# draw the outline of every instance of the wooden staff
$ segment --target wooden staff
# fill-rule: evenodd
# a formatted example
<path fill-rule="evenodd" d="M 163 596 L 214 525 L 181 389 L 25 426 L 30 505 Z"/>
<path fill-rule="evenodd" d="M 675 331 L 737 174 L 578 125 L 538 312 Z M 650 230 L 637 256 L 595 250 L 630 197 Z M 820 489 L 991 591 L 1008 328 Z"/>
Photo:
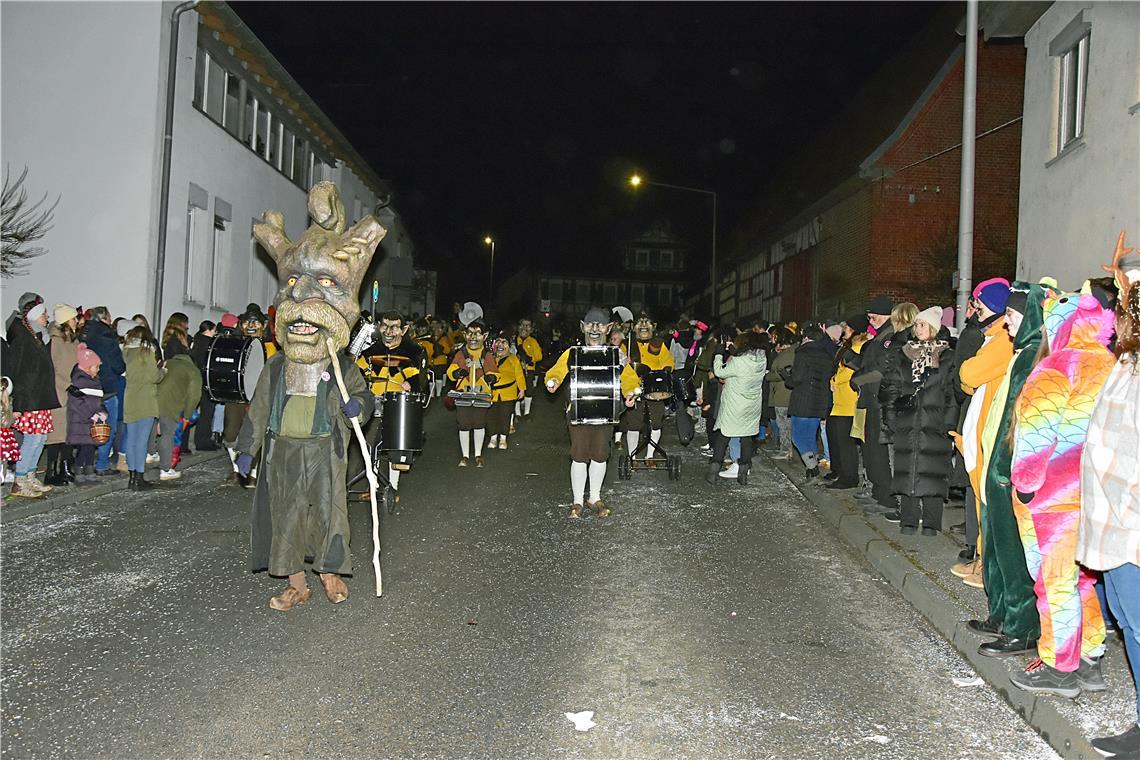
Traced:
<path fill-rule="evenodd" d="M 373 549 L 373 565 L 376 582 L 376 597 L 382 596 L 382 577 L 380 563 L 380 548 L 378 512 L 376 495 L 378 487 L 377 477 L 373 469 L 367 443 L 358 420 L 354 417 L 350 420 L 363 457 L 366 476 L 369 483 L 372 521 Z M 333 342 L 331 338 L 326 338 L 326 345 L 343 402 L 347 404 L 350 399 L 339 364 L 339 360 Z"/>

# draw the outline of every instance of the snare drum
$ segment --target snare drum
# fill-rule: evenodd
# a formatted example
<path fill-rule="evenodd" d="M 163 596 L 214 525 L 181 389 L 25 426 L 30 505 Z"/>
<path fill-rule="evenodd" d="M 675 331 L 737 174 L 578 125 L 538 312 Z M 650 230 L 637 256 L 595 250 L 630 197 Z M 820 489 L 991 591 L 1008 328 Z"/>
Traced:
<path fill-rule="evenodd" d="M 217 403 L 249 403 L 266 362 L 265 350 L 262 341 L 256 337 L 237 335 L 217 335 L 211 341 L 207 352 L 205 376 L 205 387 L 210 398 Z"/>
<path fill-rule="evenodd" d="M 624 408 L 620 384 L 621 363 L 618 348 L 613 346 L 574 346 L 569 349 L 568 365 L 570 377 L 570 425 L 604 425 L 616 423 Z"/>
<path fill-rule="evenodd" d="M 389 392 L 378 397 L 377 407 L 382 409 L 381 430 L 379 449 L 383 451 L 422 451 L 424 439 L 423 417 L 424 413 L 424 396 L 419 393 L 401 393 Z"/>
<path fill-rule="evenodd" d="M 646 373 L 642 379 L 642 394 L 646 399 L 654 401 L 663 401 L 673 397 L 673 383 L 671 370 L 666 369 L 654 370 Z"/>
<path fill-rule="evenodd" d="M 673 392 L 676 399 L 682 405 L 687 406 L 696 401 L 697 395 L 691 374 L 683 372 L 677 372 L 673 374 Z"/>

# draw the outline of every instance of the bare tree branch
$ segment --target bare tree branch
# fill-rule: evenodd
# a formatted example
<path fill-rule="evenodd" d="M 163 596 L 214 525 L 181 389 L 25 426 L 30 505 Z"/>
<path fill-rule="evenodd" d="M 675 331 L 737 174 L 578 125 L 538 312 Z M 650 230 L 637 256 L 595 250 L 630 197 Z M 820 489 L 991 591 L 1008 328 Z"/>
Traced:
<path fill-rule="evenodd" d="M 2 198 L 2 228 L 0 234 L 2 245 L 0 252 L 0 277 L 9 278 L 25 274 L 30 260 L 46 253 L 46 249 L 33 244 L 43 237 L 52 227 L 53 214 L 60 201 L 59 196 L 50 207 L 45 207 L 48 196 L 44 195 L 39 201 L 29 205 L 28 196 L 23 184 L 28 172 L 26 166 L 17 180 L 11 183 L 9 169 L 6 165 Z"/>

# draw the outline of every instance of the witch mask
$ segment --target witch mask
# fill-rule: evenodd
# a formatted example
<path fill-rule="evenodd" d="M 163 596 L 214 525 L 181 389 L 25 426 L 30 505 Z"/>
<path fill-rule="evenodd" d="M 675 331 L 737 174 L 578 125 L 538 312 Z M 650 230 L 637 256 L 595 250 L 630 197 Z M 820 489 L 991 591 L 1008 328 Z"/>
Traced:
<path fill-rule="evenodd" d="M 308 195 L 308 211 L 314 222 L 297 242 L 290 241 L 284 230 L 284 217 L 279 211 L 265 211 L 262 222 L 254 225 L 254 236 L 277 263 L 279 288 L 274 301 L 276 307 L 275 330 L 287 360 L 301 364 L 313 364 L 327 362 L 326 338 L 331 338 L 337 351 L 348 346 L 350 328 L 360 316 L 358 294 L 361 282 L 377 247 L 387 231 L 370 215 L 346 230 L 345 209 L 335 185 L 326 181 L 313 186 Z"/>

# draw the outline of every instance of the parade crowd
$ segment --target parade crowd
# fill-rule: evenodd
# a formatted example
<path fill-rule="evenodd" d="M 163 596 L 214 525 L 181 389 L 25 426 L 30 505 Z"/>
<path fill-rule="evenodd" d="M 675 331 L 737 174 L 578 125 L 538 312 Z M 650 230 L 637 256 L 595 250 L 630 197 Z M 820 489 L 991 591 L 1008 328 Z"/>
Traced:
<path fill-rule="evenodd" d="M 869 517 L 897 524 L 900 533 L 932 537 L 944 530 L 943 507 L 951 500 L 965 505 L 965 547 L 952 569 L 966 584 L 986 590 L 989 614 L 967 625 L 985 639 L 978 652 L 995 657 L 1037 655 L 1010 679 L 1020 689 L 1069 697 L 1106 688 L 1100 665 L 1110 629 L 1122 636 L 1135 682 L 1140 653 L 1140 255 L 1124 246 L 1122 235 L 1107 276 L 1066 292 L 1052 279 L 1030 282 L 987 279 L 974 288 L 960 333 L 951 307 L 897 302 L 882 293 L 845 319 L 714 325 L 687 316 L 667 325 L 621 306 L 590 309 L 581 321 L 582 340 L 553 328 L 541 339 L 529 318 L 495 331 L 471 302 L 450 319 L 407 319 L 396 311 L 375 315 L 379 338 L 353 355 L 374 397 L 405 393 L 441 398 L 455 413 L 462 467 L 484 467 L 485 449 L 506 449 L 520 419 L 528 417 L 540 383 L 553 394 L 567 377 L 570 345 L 613 346 L 621 363 L 620 390 L 627 410 L 602 432 L 570 424 L 572 516 L 611 514 L 600 493 L 614 444 L 635 462 L 655 467 L 662 428 L 672 419 L 684 444 L 703 418 L 708 485 L 749 484 L 754 450 L 803 464 L 803 485 L 850 493 Z M 229 447 L 237 478 L 256 476 L 237 441 L 248 404 L 215 404 L 202 388 L 208 344 L 219 332 L 260 337 L 273 352 L 273 317 L 251 303 L 244 313 L 202 322 L 192 336 L 186 314 L 173 313 L 157 338 L 143 315 L 114 319 L 107 307 L 48 306 L 39 294 L 26 293 L 9 321 L 3 349 L 4 387 L 0 453 L 13 496 L 35 499 L 58 486 L 83 486 L 127 472 L 132 491 L 154 487 L 144 476 L 147 463 L 158 462 L 160 482 L 180 478 L 179 458 L 190 451 Z M 643 394 L 646 376 L 665 371 L 692 379 L 694 399 Z M 1099 751 L 1120 758 L 1140 757 L 1140 725 L 1120 735 L 1093 740 Z M 388 489 L 398 499 L 399 474 L 410 467 L 414 450 L 388 448 Z"/>

